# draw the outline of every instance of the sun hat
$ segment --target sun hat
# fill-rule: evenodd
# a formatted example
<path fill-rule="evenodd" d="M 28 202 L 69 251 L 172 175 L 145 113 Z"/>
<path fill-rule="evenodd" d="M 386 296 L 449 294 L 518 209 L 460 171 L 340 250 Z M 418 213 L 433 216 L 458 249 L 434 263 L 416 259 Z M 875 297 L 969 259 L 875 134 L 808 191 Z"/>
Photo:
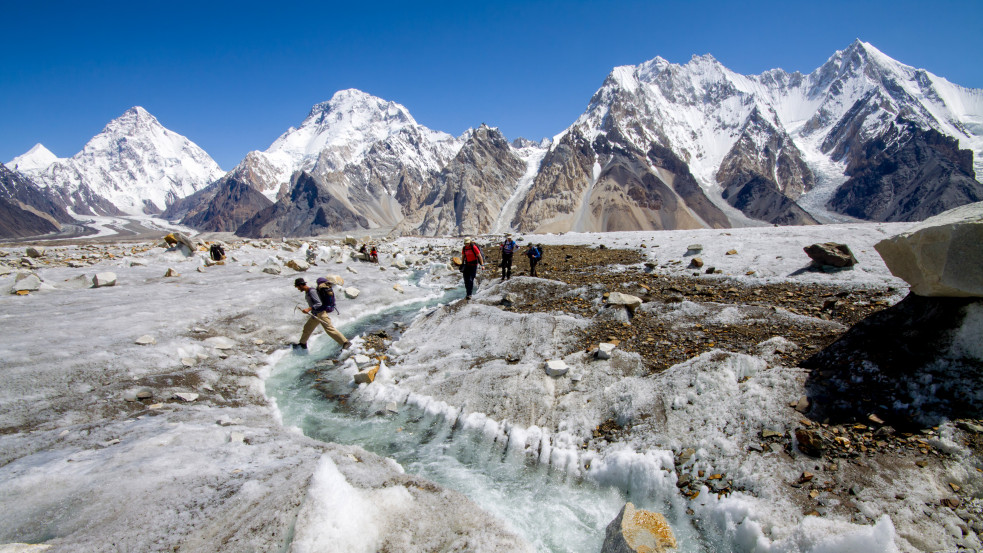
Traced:
<path fill-rule="evenodd" d="M 466 245 L 471 243 L 472 241 L 472 239 L 468 237 L 464 239 L 464 244 Z"/>

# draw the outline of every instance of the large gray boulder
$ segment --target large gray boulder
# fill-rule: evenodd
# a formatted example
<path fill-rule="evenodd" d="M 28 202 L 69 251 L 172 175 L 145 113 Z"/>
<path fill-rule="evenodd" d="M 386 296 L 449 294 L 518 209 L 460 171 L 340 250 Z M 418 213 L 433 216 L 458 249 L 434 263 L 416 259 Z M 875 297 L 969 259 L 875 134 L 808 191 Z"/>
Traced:
<path fill-rule="evenodd" d="M 956 208 L 927 219 L 904 233 L 877 243 L 875 247 L 892 273 L 910 284 L 912 293 L 920 296 L 935 297 L 983 297 L 983 201 Z"/>
<path fill-rule="evenodd" d="M 814 261 L 823 266 L 828 266 L 840 268 L 845 267 L 851 267 L 858 262 L 847 245 L 830 242 L 825 243 L 814 244 L 804 248 L 805 253 Z"/>

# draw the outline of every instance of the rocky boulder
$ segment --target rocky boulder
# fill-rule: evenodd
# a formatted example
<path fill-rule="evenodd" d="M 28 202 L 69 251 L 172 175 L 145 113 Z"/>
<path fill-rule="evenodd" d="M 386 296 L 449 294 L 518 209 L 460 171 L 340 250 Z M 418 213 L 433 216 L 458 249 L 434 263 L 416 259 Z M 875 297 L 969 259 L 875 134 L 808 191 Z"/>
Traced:
<path fill-rule="evenodd" d="M 289 260 L 286 264 L 286 266 L 294 270 L 299 272 L 303 272 L 309 270 L 310 266 L 308 262 L 300 260 Z"/>
<path fill-rule="evenodd" d="M 96 274 L 93 278 L 93 287 L 97 288 L 102 287 L 115 286 L 117 282 L 117 275 L 112 272 L 102 272 Z"/>
<path fill-rule="evenodd" d="M 677 547 L 677 543 L 669 523 L 662 514 L 650 511 L 636 509 L 632 503 L 628 502 L 616 518 L 608 525 L 601 551 L 603 553 L 661 553 Z"/>
<path fill-rule="evenodd" d="M 845 267 L 851 267 L 858 263 L 847 245 L 830 242 L 826 243 L 814 244 L 804 248 L 805 253 L 814 261 L 820 265 L 840 268 Z"/>
<path fill-rule="evenodd" d="M 955 208 L 930 218 L 906 232 L 878 243 L 874 246 L 892 273 L 910 284 L 912 293 L 929 297 L 983 297 L 983 201 Z"/>
<path fill-rule="evenodd" d="M 628 294 L 617 292 L 613 292 L 608 295 L 607 302 L 610 305 L 618 305 L 626 307 L 631 313 L 642 304 L 641 298 Z"/>

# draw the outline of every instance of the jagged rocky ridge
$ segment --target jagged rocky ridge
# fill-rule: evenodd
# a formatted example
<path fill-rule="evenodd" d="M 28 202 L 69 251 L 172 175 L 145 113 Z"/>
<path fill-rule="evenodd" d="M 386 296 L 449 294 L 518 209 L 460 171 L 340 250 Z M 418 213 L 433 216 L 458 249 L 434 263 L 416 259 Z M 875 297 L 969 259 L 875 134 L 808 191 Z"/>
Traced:
<path fill-rule="evenodd" d="M 50 196 L 45 190 L 38 187 L 22 174 L 11 170 L 0 163 L 0 238 L 17 238 L 40 235 L 58 231 L 61 224 L 74 222 L 74 218 L 68 214 L 64 207 L 57 199 Z"/>
<path fill-rule="evenodd" d="M 164 212 L 164 216 L 203 230 L 240 230 L 249 237 L 258 232 L 299 233 L 393 227 L 398 234 L 450 234 L 514 230 L 529 232 L 600 231 L 742 226 L 749 224 L 812 224 L 846 216 L 882 221 L 918 220 L 958 205 L 983 199 L 983 188 L 976 179 L 983 150 L 983 91 L 962 88 L 923 70 L 904 66 L 859 39 L 808 75 L 777 69 L 753 76 L 737 75 L 706 54 L 679 66 L 659 57 L 639 65 L 614 68 L 579 119 L 551 141 L 536 143 L 521 139 L 509 144 L 496 130 L 484 127 L 458 138 L 420 126 L 403 106 L 354 90 L 344 90 L 314 107 L 299 127 L 289 129 L 265 151 L 252 151 L 226 176 L 179 190 L 144 192 L 127 183 L 115 185 L 126 198 L 109 197 L 108 186 L 90 187 L 97 179 L 75 167 L 87 159 L 91 167 L 129 167 L 139 159 L 131 143 L 161 146 L 166 140 L 141 140 L 119 128 L 141 128 L 151 136 L 157 120 L 138 107 L 129 111 L 75 157 L 52 162 L 53 154 L 37 147 L 20 158 L 29 166 L 52 164 L 43 170 L 31 169 L 46 183 L 57 180 L 62 200 L 79 213 Z M 282 206 L 252 220 L 268 207 L 249 188 L 273 202 L 292 202 L 298 182 L 307 189 L 302 204 Z M 97 154 L 99 143 L 123 149 L 119 157 Z"/>

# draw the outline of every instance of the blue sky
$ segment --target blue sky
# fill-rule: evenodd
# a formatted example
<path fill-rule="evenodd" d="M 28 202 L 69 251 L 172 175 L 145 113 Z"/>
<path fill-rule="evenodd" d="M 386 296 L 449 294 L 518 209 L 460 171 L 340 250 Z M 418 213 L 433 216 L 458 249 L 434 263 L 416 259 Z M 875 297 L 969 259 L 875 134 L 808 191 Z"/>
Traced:
<path fill-rule="evenodd" d="M 738 73 L 756 74 L 775 67 L 808 73 L 858 37 L 905 64 L 923 68 L 963 86 L 983 89 L 983 1 L 883 2 L 634 2 L 540 1 L 518 2 L 216 2 L 200 1 L 92 2 L 64 1 L 42 2 L 0 0 L 4 23 L 0 38 L 0 161 L 6 162 L 40 141 L 61 158 L 73 155 L 108 122 L 134 105 L 142 105 L 170 129 L 184 135 L 206 150 L 227 171 L 251 149 L 265 150 L 285 130 L 300 123 L 314 104 L 329 99 L 337 89 L 354 88 L 405 105 L 420 124 L 457 135 L 483 123 L 498 127 L 510 139 L 522 136 L 534 139 L 555 135 L 576 120 L 613 66 L 636 65 L 659 55 L 677 64 L 707 52 Z"/>

